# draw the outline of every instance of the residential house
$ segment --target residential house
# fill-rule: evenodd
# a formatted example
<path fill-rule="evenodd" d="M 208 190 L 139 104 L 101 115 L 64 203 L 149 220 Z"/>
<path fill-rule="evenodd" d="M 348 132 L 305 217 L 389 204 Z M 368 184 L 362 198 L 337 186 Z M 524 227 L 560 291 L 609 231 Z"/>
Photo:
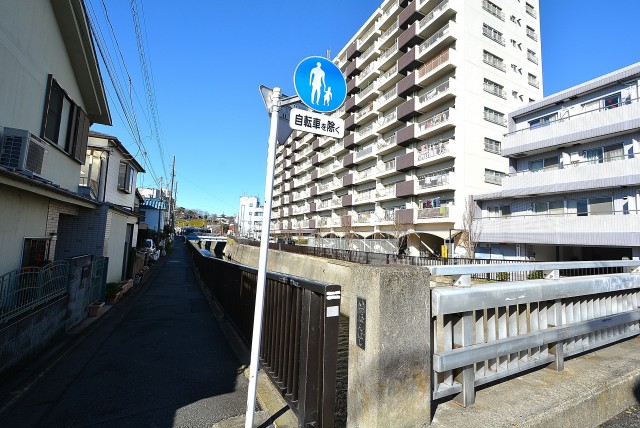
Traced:
<path fill-rule="evenodd" d="M 156 231 L 163 231 L 164 227 L 168 225 L 168 204 L 166 200 L 154 198 L 145 198 L 139 208 L 141 217 L 141 229 L 148 229 Z"/>
<path fill-rule="evenodd" d="M 264 206 L 260 204 L 259 198 L 254 196 L 242 196 L 240 199 L 240 205 L 238 215 L 237 223 L 239 227 L 239 232 L 240 236 L 255 239 L 260 239 L 262 228 Z"/>
<path fill-rule="evenodd" d="M 479 243 L 475 253 L 478 258 L 523 258 L 556 261 L 640 258 L 640 91 L 640 62 L 621 69 L 531 103 L 509 114 L 509 129 L 502 146 L 502 155 L 510 160 L 509 174 L 502 179 L 502 191 L 474 196 L 477 205 L 476 238 Z"/>
<path fill-rule="evenodd" d="M 62 258 L 57 249 L 73 247 L 97 231 L 87 228 L 72 228 L 73 219 L 92 214 L 100 203 L 79 195 L 78 178 L 86 158 L 89 128 L 92 123 L 111 124 L 109 108 L 82 0 L 55 1 L 51 0 L 7 0 L 0 2 L 0 144 L 0 228 L 0 274 L 26 266 Z"/>
<path fill-rule="evenodd" d="M 85 238 L 81 243 L 57 249 L 61 256 L 72 256 L 79 252 L 109 257 L 107 276 L 107 282 L 117 282 L 131 276 L 128 267 L 132 252 L 136 245 L 138 226 L 138 215 L 135 210 L 136 198 L 136 178 L 138 173 L 145 172 L 143 168 L 116 137 L 95 132 L 90 132 L 85 162 L 80 171 L 80 191 L 87 197 L 100 203 L 92 213 L 71 220 L 68 225 L 75 228 L 90 227 L 95 231 L 90 236 L 94 239 Z"/>

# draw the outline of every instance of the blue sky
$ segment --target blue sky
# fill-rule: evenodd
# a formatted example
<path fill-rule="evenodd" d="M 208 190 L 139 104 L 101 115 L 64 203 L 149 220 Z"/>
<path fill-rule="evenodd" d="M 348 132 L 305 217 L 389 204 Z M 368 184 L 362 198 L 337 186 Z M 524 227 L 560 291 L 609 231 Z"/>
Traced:
<path fill-rule="evenodd" d="M 262 84 L 271 87 L 280 86 L 286 95 L 293 95 L 293 73 L 300 60 L 313 55 L 325 56 L 328 48 L 336 55 L 379 5 L 381 0 L 326 0 L 317 8 L 311 3 L 291 0 L 228 2 L 193 0 L 177 3 L 172 0 L 137 1 L 145 38 L 146 58 L 153 81 L 165 165 L 163 169 L 153 125 L 147 106 L 129 0 L 85 0 L 91 15 L 94 11 L 104 35 L 110 31 L 103 9 L 105 5 L 132 83 L 131 93 L 142 140 L 156 177 L 162 176 L 165 184 L 170 175 L 172 157 L 176 156 L 176 180 L 178 184 L 178 205 L 220 214 L 234 214 L 238 209 L 240 195 L 257 195 L 262 199 L 264 193 L 269 119 L 258 88 Z M 605 3 L 592 0 L 540 0 L 543 77 L 545 96 L 633 63 L 640 61 L 640 50 L 631 43 L 638 39 L 633 25 L 624 23 L 624 17 L 640 17 L 640 3 L 636 0 L 612 0 Z M 132 153 L 140 158 L 140 150 L 118 112 L 116 97 L 111 95 L 113 126 L 92 128 L 118 137 Z M 106 42 L 123 77 L 125 72 L 112 38 Z M 138 182 L 138 186 L 157 187 L 148 173 Z M 129 98 L 128 79 L 123 78 L 123 93 Z M 106 88 L 113 93 L 109 80 L 104 71 Z"/>

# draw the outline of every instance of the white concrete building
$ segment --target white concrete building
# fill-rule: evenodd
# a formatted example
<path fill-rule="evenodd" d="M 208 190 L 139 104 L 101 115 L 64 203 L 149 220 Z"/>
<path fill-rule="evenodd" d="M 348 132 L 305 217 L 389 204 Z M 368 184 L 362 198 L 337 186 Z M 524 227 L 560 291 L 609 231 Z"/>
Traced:
<path fill-rule="evenodd" d="M 347 101 L 335 115 L 345 119 L 346 136 L 340 140 L 295 132 L 286 145 L 280 146 L 277 153 L 271 230 L 273 234 L 296 233 L 364 240 L 374 238 L 387 238 L 397 241 L 400 236 L 408 236 L 407 254 L 438 255 L 445 239 L 460 231 L 468 195 L 499 190 L 501 180 L 508 170 L 508 162 L 499 155 L 507 124 L 507 113 L 542 97 L 540 27 L 537 0 L 516 1 L 494 0 L 386 0 L 374 13 L 334 59 L 347 79 Z"/>
<path fill-rule="evenodd" d="M 510 162 L 509 175 L 504 178 L 502 191 L 473 197 L 478 205 L 478 239 L 477 257 L 494 258 L 533 258 L 546 261 L 603 260 L 640 257 L 640 119 L 640 62 L 536 101 L 509 114 L 509 129 L 502 146 L 502 153 Z"/>
<path fill-rule="evenodd" d="M 264 207 L 260 203 L 259 197 L 253 196 L 242 196 L 240 199 L 240 204 L 237 217 L 238 233 L 241 237 L 256 239 L 260 239 L 262 229 L 263 213 Z"/>

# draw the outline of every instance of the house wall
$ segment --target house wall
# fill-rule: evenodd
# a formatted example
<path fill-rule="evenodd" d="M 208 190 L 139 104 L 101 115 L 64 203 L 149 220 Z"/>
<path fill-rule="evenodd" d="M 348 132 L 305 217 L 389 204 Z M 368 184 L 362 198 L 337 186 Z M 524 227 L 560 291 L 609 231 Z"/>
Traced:
<path fill-rule="evenodd" d="M 2 64 L 2 77 L 0 81 L 0 93 L 3 97 L 0 106 L 0 126 L 25 129 L 36 135 L 41 135 L 46 93 L 49 73 L 53 76 L 74 103 L 84 108 L 78 85 L 51 4 L 50 0 L 3 0 L 0 4 L 0 64 Z M 44 174 L 46 178 L 67 189 L 77 191 L 80 165 L 77 161 L 73 160 L 65 153 L 49 143 Z"/>
<path fill-rule="evenodd" d="M 58 241 L 56 251 L 56 259 L 64 259 L 81 255 L 87 254 L 99 256 L 107 256 L 105 238 L 110 234 L 109 223 L 107 222 L 108 206 L 100 206 L 94 209 L 81 209 L 78 216 L 60 215 L 58 230 Z"/>
<path fill-rule="evenodd" d="M 107 236 L 106 249 L 106 253 L 109 258 L 109 265 L 107 273 L 107 282 L 119 282 L 122 278 L 122 266 L 124 261 L 125 249 L 124 247 L 126 239 L 127 224 L 135 224 L 136 218 L 132 217 L 110 210 L 108 214 L 108 221 L 110 233 Z"/>
<path fill-rule="evenodd" d="M 9 187 L 0 185 L 0 218 L 5 220 L 0 222 L 0 235 L 1 239 L 0 250 L 0 275 L 19 268 L 21 263 L 24 237 L 34 237 L 45 238 L 49 237 L 46 227 L 49 202 L 48 198 L 43 197 Z"/>

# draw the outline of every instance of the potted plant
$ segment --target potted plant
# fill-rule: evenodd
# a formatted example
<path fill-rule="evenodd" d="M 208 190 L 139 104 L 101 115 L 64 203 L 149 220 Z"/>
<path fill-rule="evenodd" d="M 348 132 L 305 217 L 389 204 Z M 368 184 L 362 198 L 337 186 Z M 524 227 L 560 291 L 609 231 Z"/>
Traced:
<path fill-rule="evenodd" d="M 122 285 L 119 283 L 111 282 L 106 284 L 106 288 L 105 299 L 106 302 L 112 304 L 118 301 L 121 296 L 122 292 Z"/>

